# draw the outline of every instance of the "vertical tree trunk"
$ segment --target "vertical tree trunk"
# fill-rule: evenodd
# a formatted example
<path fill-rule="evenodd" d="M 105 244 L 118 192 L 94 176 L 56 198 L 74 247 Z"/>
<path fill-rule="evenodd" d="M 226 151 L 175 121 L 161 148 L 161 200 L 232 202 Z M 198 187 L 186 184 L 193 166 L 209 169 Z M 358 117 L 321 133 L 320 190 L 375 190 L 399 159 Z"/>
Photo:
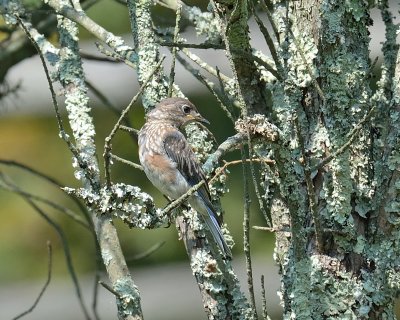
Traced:
<path fill-rule="evenodd" d="M 284 81 L 273 86 L 274 110 L 285 141 L 285 151 L 275 150 L 281 195 L 273 201 L 272 211 L 277 232 L 275 257 L 281 268 L 282 280 L 281 287 L 285 318 L 302 319 L 392 319 L 395 293 L 399 291 L 399 258 L 398 198 L 399 188 L 393 185 L 399 182 L 399 131 L 392 120 L 399 117 L 397 86 L 393 81 L 398 50 L 393 33 L 395 29 L 385 3 L 380 6 L 387 33 L 384 49 L 385 60 L 382 77 L 375 92 L 370 88 L 369 27 L 371 22 L 366 2 L 313 1 L 286 1 L 274 3 L 274 21 L 280 33 L 280 54 L 286 73 Z M 284 161 L 292 161 L 290 166 Z M 291 233 L 287 233 L 289 224 Z"/>

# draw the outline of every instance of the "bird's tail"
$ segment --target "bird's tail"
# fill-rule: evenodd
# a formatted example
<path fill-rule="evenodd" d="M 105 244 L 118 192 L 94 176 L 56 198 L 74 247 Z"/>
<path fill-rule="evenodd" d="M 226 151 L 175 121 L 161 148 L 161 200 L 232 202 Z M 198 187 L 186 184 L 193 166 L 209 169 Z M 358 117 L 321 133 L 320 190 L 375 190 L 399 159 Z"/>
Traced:
<path fill-rule="evenodd" d="M 232 253 L 225 240 L 221 230 L 220 225 L 216 218 L 215 214 L 208 206 L 207 209 L 207 215 L 202 215 L 207 226 L 218 246 L 224 255 L 230 258 L 232 257 Z"/>

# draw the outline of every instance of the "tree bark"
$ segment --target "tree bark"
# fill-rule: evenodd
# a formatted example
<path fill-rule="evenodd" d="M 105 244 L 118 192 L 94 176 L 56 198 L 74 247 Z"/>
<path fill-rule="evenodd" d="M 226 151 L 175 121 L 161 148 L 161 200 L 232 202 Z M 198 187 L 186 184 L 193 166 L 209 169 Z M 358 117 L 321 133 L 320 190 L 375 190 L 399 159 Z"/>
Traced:
<path fill-rule="evenodd" d="M 302 319 L 394 319 L 394 298 L 400 284 L 393 280 L 399 278 L 398 259 L 400 255 L 398 244 L 400 237 L 397 219 L 391 220 L 395 211 L 398 215 L 398 190 L 392 184 L 398 182 L 398 169 L 391 165 L 390 155 L 398 155 L 399 137 L 398 129 L 391 125 L 399 113 L 394 73 L 398 47 L 393 36 L 394 27 L 385 2 L 380 6 L 387 33 L 384 48 L 385 61 L 383 68 L 391 75 L 383 74 L 375 92 L 371 87 L 369 80 L 372 67 L 369 56 L 369 26 L 371 22 L 367 3 L 357 2 L 352 3 L 315 1 L 274 2 L 274 21 L 281 35 L 280 54 L 285 70 L 286 79 L 273 88 L 274 112 L 286 141 L 292 164 L 290 168 L 281 161 L 282 150 L 275 151 L 279 176 L 280 194 L 271 207 L 277 230 L 291 229 L 292 233 L 278 232 L 276 240 L 276 260 L 281 267 L 282 281 L 281 290 L 285 318 Z M 299 206 L 290 205 L 297 197 Z M 293 178 L 297 184 L 290 184 Z"/>

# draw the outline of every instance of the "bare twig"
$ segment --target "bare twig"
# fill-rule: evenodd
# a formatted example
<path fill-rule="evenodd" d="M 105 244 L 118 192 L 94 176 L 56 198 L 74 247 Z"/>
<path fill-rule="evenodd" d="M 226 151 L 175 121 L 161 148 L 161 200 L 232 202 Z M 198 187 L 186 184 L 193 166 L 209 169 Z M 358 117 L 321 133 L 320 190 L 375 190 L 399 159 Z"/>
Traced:
<path fill-rule="evenodd" d="M 175 66 L 177 50 L 177 47 L 173 47 L 172 50 L 172 61 L 171 66 L 169 83 L 168 90 L 168 97 L 172 97 L 173 87 L 175 76 Z M 174 32 L 174 42 L 177 42 L 179 33 L 179 24 L 181 19 L 182 3 L 181 1 L 178 1 L 177 5 L 176 16 L 176 22 Z"/>
<path fill-rule="evenodd" d="M 275 162 L 271 160 L 267 159 L 253 158 L 255 159 L 249 159 L 235 160 L 227 162 L 221 167 L 219 168 L 215 171 L 215 175 L 209 180 L 209 183 L 212 183 L 217 177 L 223 173 L 228 166 L 254 162 L 262 163 L 270 165 L 274 164 Z"/>
<path fill-rule="evenodd" d="M 190 51 L 190 50 L 184 48 L 182 51 L 189 59 L 195 63 L 200 67 L 211 75 L 218 77 L 218 73 L 217 69 L 212 67 L 198 56 Z M 222 80 L 224 84 L 228 84 L 231 80 L 229 77 L 219 72 L 219 76 L 221 80 Z"/>
<path fill-rule="evenodd" d="M 161 42 L 158 43 L 162 46 L 171 47 L 184 48 L 203 49 L 209 49 L 224 50 L 226 46 L 222 45 L 218 45 L 211 43 L 206 43 L 198 44 L 178 42 L 161 41 Z"/>
<path fill-rule="evenodd" d="M 192 187 L 184 194 L 180 197 L 171 202 L 163 209 L 163 213 L 162 215 L 166 214 L 180 205 L 185 201 L 202 186 L 206 183 L 203 179 L 202 181 Z M 241 164 L 244 162 L 241 160 L 235 160 L 233 161 L 227 162 L 221 167 L 217 169 L 216 170 L 214 176 L 207 182 L 210 184 L 222 174 L 223 174 L 226 168 L 231 165 Z M 265 162 L 261 159 L 256 159 L 252 160 L 248 159 L 243 160 L 246 162 L 254 161 Z"/>
<path fill-rule="evenodd" d="M 99 281 L 100 286 L 101 285 L 107 290 L 117 297 L 117 298 L 122 299 L 122 297 L 120 293 L 115 290 L 109 285 L 106 283 L 102 281 Z"/>
<path fill-rule="evenodd" d="M 90 60 L 95 61 L 105 62 L 114 63 L 120 63 L 123 62 L 119 59 L 113 59 L 106 57 L 94 55 L 87 52 L 85 52 L 81 51 L 81 55 L 82 59 Z"/>
<path fill-rule="evenodd" d="M 235 127 L 239 132 L 243 132 L 244 136 L 248 139 L 244 140 L 248 143 L 249 149 L 250 159 L 252 159 L 254 152 L 252 144 L 252 139 L 256 136 L 258 132 L 272 141 L 276 141 L 279 137 L 277 130 L 278 129 L 269 122 L 265 122 L 265 118 L 260 118 L 256 116 L 249 118 L 247 115 L 247 108 L 242 104 L 243 119 L 238 120 L 235 125 Z M 251 176 L 260 209 L 269 224 L 272 225 L 272 221 L 270 212 L 265 209 L 263 200 L 259 189 L 259 185 L 257 181 L 256 172 L 255 168 L 252 162 L 250 162 L 250 168 Z M 261 122 L 263 124 L 260 126 Z"/>
<path fill-rule="evenodd" d="M 74 146 L 70 146 L 71 143 L 68 136 L 65 131 L 63 123 L 59 110 L 58 101 L 57 103 L 56 95 L 52 83 L 47 65 L 43 55 L 37 43 L 24 23 L 19 16 L 15 16 L 27 36 L 36 50 L 39 56 L 45 72 L 51 94 L 53 105 L 55 109 L 58 124 L 61 137 L 66 141 L 69 147 L 76 151 L 76 155 L 78 154 Z"/>
<path fill-rule="evenodd" d="M 266 13 L 269 21 L 274 32 L 275 37 L 279 44 L 280 35 L 277 27 L 274 21 L 271 13 L 266 4 L 262 1 L 260 1 L 260 3 L 263 9 Z"/>
<path fill-rule="evenodd" d="M 60 239 L 62 244 L 68 270 L 73 282 L 78 300 L 86 319 L 91 320 L 88 311 L 87 311 L 84 303 L 83 298 L 79 284 L 72 262 L 71 255 L 68 242 L 63 230 L 60 225 L 50 218 L 41 208 L 36 205 L 34 201 L 29 198 L 21 194 L 23 198 L 34 210 L 52 226 L 58 235 Z M 14 184 L 7 180 L 7 185 L 17 189 L 19 188 Z"/>
<path fill-rule="evenodd" d="M 130 161 L 117 156 L 111 153 L 110 156 L 113 159 L 120 162 L 130 166 L 136 169 L 143 171 L 143 167 L 140 165 Z"/>
<path fill-rule="evenodd" d="M 28 166 L 13 160 L 0 159 L 0 164 L 1 164 L 13 167 L 19 168 L 32 174 L 44 180 L 57 187 L 61 187 L 63 185 L 55 179 L 39 171 Z"/>
<path fill-rule="evenodd" d="M 204 179 L 197 184 L 192 187 L 184 194 L 178 198 L 169 203 L 162 211 L 163 211 L 162 215 L 165 215 L 174 209 L 178 207 L 184 202 L 193 194 L 205 184 L 206 182 Z"/>
<path fill-rule="evenodd" d="M 254 165 L 252 159 L 252 154 L 254 153 L 252 148 L 252 144 L 250 139 L 250 135 L 248 135 L 248 142 L 250 157 L 250 161 L 249 163 L 251 176 L 252 178 L 254 188 L 260 209 L 270 226 L 272 226 L 272 220 L 270 212 L 265 209 L 263 200 L 259 189 L 259 185 L 257 181 L 256 173 Z"/>
<path fill-rule="evenodd" d="M 220 103 L 220 104 L 222 108 L 233 123 L 234 123 L 234 120 L 232 115 L 230 111 L 226 108 L 225 103 L 226 103 L 223 94 L 219 90 L 215 89 L 215 87 L 214 83 L 210 81 L 202 75 L 201 74 L 198 70 L 194 68 L 184 59 L 179 55 L 176 56 L 178 60 L 187 71 L 188 71 L 205 86 L 214 96 Z"/>
<path fill-rule="evenodd" d="M 256 319 L 257 317 L 256 306 L 255 299 L 253 277 L 250 241 L 250 198 L 246 165 L 246 156 L 244 147 L 243 146 L 241 151 L 242 159 L 243 182 L 244 192 L 244 199 L 243 222 L 243 245 L 246 263 L 247 285 L 250 298 L 250 305 L 253 311 Z"/>
<path fill-rule="evenodd" d="M 206 173 L 211 173 L 218 164 L 222 156 L 231 151 L 237 149 L 239 149 L 244 142 L 245 144 L 245 138 L 244 134 L 240 133 L 237 133 L 237 134 L 228 138 L 222 143 L 219 146 L 215 152 L 210 155 L 209 156 L 206 162 L 204 163 L 203 168 Z"/>
<path fill-rule="evenodd" d="M 272 227 L 255 226 L 251 227 L 256 230 L 268 231 L 273 233 L 278 232 L 286 232 L 291 233 L 291 232 L 290 228 L 284 229 L 283 229 Z"/>
<path fill-rule="evenodd" d="M 114 51 L 109 50 L 102 45 L 101 43 L 97 42 L 94 43 L 99 51 L 110 59 L 116 61 L 123 62 L 129 67 L 133 69 L 136 69 L 137 67 L 135 63 L 130 60 L 126 59 L 118 53 Z"/>
<path fill-rule="evenodd" d="M 166 242 L 167 241 L 164 241 L 157 243 L 145 251 L 134 256 L 130 258 L 127 258 L 127 263 L 144 259 L 148 257 L 161 248 Z"/>
<path fill-rule="evenodd" d="M 93 287 L 93 291 L 92 310 L 96 320 L 100 320 L 100 316 L 99 316 L 97 308 L 98 304 L 97 305 L 98 299 L 98 292 L 100 277 L 101 279 L 102 261 L 101 252 L 99 244 L 96 240 L 95 242 L 96 250 L 96 256 L 95 273 Z"/>
<path fill-rule="evenodd" d="M 94 86 L 91 82 L 86 79 L 85 78 L 85 83 L 87 86 L 102 103 L 107 107 L 115 114 L 118 116 L 120 116 L 120 111 L 104 94 Z M 129 126 L 131 125 L 127 123 L 128 127 Z"/>
<path fill-rule="evenodd" d="M 131 127 L 123 126 L 125 125 L 120 125 L 120 127 L 119 128 L 124 131 L 131 133 L 136 137 L 138 136 L 139 130 L 136 129 Z"/>
<path fill-rule="evenodd" d="M 0 187 L 6 190 L 20 195 L 28 198 L 32 200 L 40 202 L 49 206 L 63 213 L 82 226 L 90 230 L 90 227 L 86 221 L 84 220 L 72 210 L 68 208 L 58 204 L 48 199 L 30 193 L 18 188 L 13 188 L 12 186 L 0 183 Z M 0 172 L 0 180 L 6 181 L 5 175 Z"/>
<path fill-rule="evenodd" d="M 32 174 L 44 180 L 53 185 L 59 189 L 62 188 L 62 184 L 55 179 L 30 167 L 18 162 L 11 160 L 0 159 L 0 164 L 19 168 Z M 86 220 L 89 225 L 92 225 L 92 222 L 90 218 L 89 214 L 87 210 L 79 200 L 74 196 L 70 194 L 68 194 L 75 203 L 79 208 L 83 214 Z"/>
<path fill-rule="evenodd" d="M 235 122 L 236 121 L 238 117 L 235 113 L 235 112 L 232 99 L 231 99 L 226 91 L 224 83 L 222 79 L 220 70 L 219 69 L 217 65 L 216 67 L 217 77 L 220 85 L 221 95 L 221 99 L 220 97 L 221 102 L 221 106 L 225 112 L 229 115 L 230 115 L 231 120 Z"/>
<path fill-rule="evenodd" d="M 250 61 L 254 61 L 261 65 L 262 66 L 279 80 L 283 80 L 282 79 L 279 73 L 269 64 L 265 61 L 260 58 L 255 56 L 251 53 L 243 50 L 233 49 L 231 49 L 231 52 L 241 56 L 246 59 Z M 201 45 L 191 44 L 189 45 L 185 43 L 162 42 L 161 45 L 166 46 L 184 48 L 200 48 L 202 49 Z M 224 45 L 216 46 L 217 45 L 212 45 L 214 49 L 220 49 L 224 50 L 226 49 Z M 208 45 L 205 45 L 204 49 L 207 49 Z"/>
<path fill-rule="evenodd" d="M 47 278 L 41 290 L 38 295 L 33 304 L 29 309 L 25 311 L 13 318 L 13 320 L 16 320 L 21 318 L 30 313 L 35 309 L 46 290 L 49 284 L 50 284 L 52 271 L 52 247 L 50 241 L 47 241 L 48 262 L 47 273 Z"/>
<path fill-rule="evenodd" d="M 252 8 L 253 14 L 257 24 L 258 24 L 259 28 L 262 33 L 270 51 L 273 59 L 275 63 L 278 73 L 282 74 L 283 69 L 279 59 L 278 56 L 275 46 L 267 28 L 265 26 L 257 14 L 253 3 L 249 2 Z"/>

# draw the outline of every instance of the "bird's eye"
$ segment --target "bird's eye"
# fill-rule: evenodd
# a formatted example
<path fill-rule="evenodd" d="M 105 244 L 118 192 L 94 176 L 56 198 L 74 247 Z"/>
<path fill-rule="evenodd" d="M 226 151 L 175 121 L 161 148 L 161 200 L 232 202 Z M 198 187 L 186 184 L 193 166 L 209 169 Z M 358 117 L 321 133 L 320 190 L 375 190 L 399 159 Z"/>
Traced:
<path fill-rule="evenodd" d="M 191 112 L 191 108 L 187 105 L 183 105 L 182 108 L 182 109 L 185 114 L 189 114 Z"/>

